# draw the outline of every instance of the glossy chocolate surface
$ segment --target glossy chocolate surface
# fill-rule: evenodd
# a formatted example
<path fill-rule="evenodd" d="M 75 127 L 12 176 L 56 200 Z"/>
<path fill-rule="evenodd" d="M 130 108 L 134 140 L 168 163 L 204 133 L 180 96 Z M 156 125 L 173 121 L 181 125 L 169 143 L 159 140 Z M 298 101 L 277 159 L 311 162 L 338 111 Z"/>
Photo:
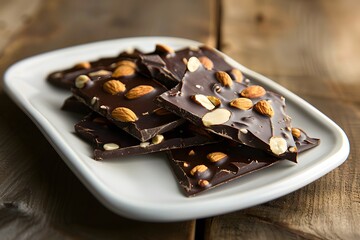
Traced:
<path fill-rule="evenodd" d="M 156 135 L 167 131 L 186 121 L 173 114 L 160 115 L 155 112 L 160 108 L 154 102 L 155 98 L 167 90 L 164 86 L 153 80 L 136 73 L 133 75 L 124 77 L 116 78 L 110 76 L 102 77 L 95 77 L 82 88 L 72 88 L 74 96 L 89 107 L 94 111 L 104 116 L 120 128 L 142 141 L 147 141 Z M 115 119 L 111 113 L 116 107 L 125 107 L 133 111 L 139 119 L 134 122 L 123 122 Z M 126 87 L 126 91 L 113 95 L 103 90 L 104 83 L 112 79 L 116 79 L 122 82 Z M 155 90 L 145 95 L 135 99 L 128 99 L 124 96 L 129 90 L 140 85 L 152 86 Z"/>
<path fill-rule="evenodd" d="M 203 116 L 210 111 L 203 106 L 195 102 L 192 98 L 195 94 L 201 94 L 207 96 L 214 96 L 221 100 L 221 105 L 215 109 L 225 109 L 231 112 L 230 119 L 222 124 L 213 125 L 206 127 L 206 129 L 221 136 L 234 140 L 248 146 L 265 150 L 271 153 L 269 142 L 271 137 L 275 136 L 285 139 L 288 150 L 278 157 L 284 158 L 295 161 L 297 154 L 294 141 L 291 132 L 290 118 L 285 111 L 285 99 L 277 94 L 267 91 L 265 95 L 260 97 L 251 99 L 254 104 L 262 99 L 271 102 L 274 113 L 272 117 L 265 116 L 254 110 L 254 107 L 247 110 L 242 110 L 230 106 L 230 103 L 233 99 L 241 97 L 240 92 L 249 86 L 245 84 L 232 81 L 232 87 L 224 86 L 219 82 L 215 76 L 216 70 L 207 70 L 201 66 L 194 72 L 187 72 L 179 85 L 157 98 L 158 105 L 163 107 L 194 123 L 196 125 L 205 127 L 202 121 Z"/>
<path fill-rule="evenodd" d="M 276 157 L 258 149 L 253 148 L 227 141 L 219 143 L 171 150 L 167 152 L 170 163 L 174 173 L 178 181 L 180 187 L 187 196 L 191 196 L 241 177 L 252 172 L 271 166 L 281 160 Z M 315 147 L 319 144 L 319 139 L 309 137 L 302 129 L 300 138 L 294 138 L 300 153 Z M 221 152 L 228 156 L 217 162 L 210 161 L 207 155 L 214 152 Z M 200 165 L 205 165 L 208 169 L 202 173 L 191 174 L 191 170 Z"/>
<path fill-rule="evenodd" d="M 187 48 L 176 51 L 172 53 L 155 52 L 151 54 L 144 54 L 140 55 L 139 68 L 141 69 L 142 73 L 155 79 L 159 81 L 169 88 L 175 87 L 182 79 L 186 71 L 186 62 L 189 58 L 194 56 L 199 57 L 205 56 L 209 58 L 213 63 L 215 69 L 219 70 L 228 71 L 232 69 L 233 67 L 225 61 L 223 57 L 219 55 L 216 51 L 211 48 L 204 46 L 197 48 Z"/>
<path fill-rule="evenodd" d="M 171 149 L 182 148 L 197 145 L 209 144 L 217 141 L 208 134 L 202 135 L 203 133 L 197 132 L 195 127 L 191 123 L 186 123 L 162 134 L 164 140 L 158 143 L 156 141 L 150 140 L 147 142 L 142 142 L 117 127 L 105 118 L 97 114 L 92 113 L 76 124 L 75 125 L 75 130 L 78 135 L 91 143 L 94 149 L 94 159 L 99 160 L 113 158 L 118 158 L 124 156 L 144 154 L 163 151 Z M 103 146 L 107 144 L 116 144 L 119 148 L 111 150 L 105 150 Z"/>
<path fill-rule="evenodd" d="M 116 63 L 122 60 L 132 60 L 136 59 L 141 52 L 136 49 L 132 52 L 122 52 L 117 56 L 113 57 L 101 58 L 97 60 L 89 62 L 91 68 L 85 68 L 77 66 L 76 65 L 70 68 L 54 72 L 48 75 L 47 81 L 53 85 L 60 88 L 69 89 L 74 86 L 74 82 L 76 78 L 80 75 L 84 75 L 101 70 L 106 70 L 113 71 L 116 67 Z"/>

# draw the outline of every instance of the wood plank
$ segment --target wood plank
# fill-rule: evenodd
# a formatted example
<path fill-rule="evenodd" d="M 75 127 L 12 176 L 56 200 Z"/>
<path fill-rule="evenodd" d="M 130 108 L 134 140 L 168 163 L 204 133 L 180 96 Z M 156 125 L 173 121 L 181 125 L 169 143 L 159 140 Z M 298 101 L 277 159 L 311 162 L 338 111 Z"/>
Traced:
<path fill-rule="evenodd" d="M 350 140 L 352 150 L 348 160 L 341 166 L 315 182 L 295 192 L 273 201 L 241 211 L 212 218 L 206 221 L 206 239 L 360 239 L 360 232 L 358 225 L 360 218 L 360 158 L 357 148 L 360 142 L 359 132 L 360 128 L 360 109 L 359 100 L 360 82 L 358 41 L 360 34 L 358 9 L 360 3 L 356 1 L 335 1 L 329 2 L 325 0 L 308 1 L 266 0 L 223 0 L 222 36 L 222 50 L 244 65 L 273 79 L 304 98 L 339 124 L 346 132 Z"/>
<path fill-rule="evenodd" d="M 123 218 L 111 212 L 99 203 L 77 179 L 56 153 L 37 128 L 15 104 L 1 90 L 0 97 L 0 108 L 5 110 L 0 113 L 0 202 L 0 237 L 6 239 L 150 239 L 195 239 L 195 221 L 190 221 L 171 223 L 150 223 L 135 221 Z M 52 1 L 41 1 L 38 11 L 29 11 L 29 21 L 22 22 L 0 51 L 4 50 L 0 62 L 0 75 L 2 75 L 6 67 L 22 58 L 50 50 L 93 41 L 132 36 L 159 35 L 189 38 L 212 45 L 215 41 L 213 21 L 214 1 L 168 1 L 164 0 L 148 1 L 95 1 L 68 0 L 64 1 L 56 0 Z M 17 14 L 17 9 L 24 6 L 16 5 L 16 8 L 7 8 L 13 14 Z M 6 28 L 11 28 L 12 22 L 7 22 Z M 190 20 L 184 17 L 188 15 L 193 16 Z M 2 5 L 8 1 L 0 0 Z"/>

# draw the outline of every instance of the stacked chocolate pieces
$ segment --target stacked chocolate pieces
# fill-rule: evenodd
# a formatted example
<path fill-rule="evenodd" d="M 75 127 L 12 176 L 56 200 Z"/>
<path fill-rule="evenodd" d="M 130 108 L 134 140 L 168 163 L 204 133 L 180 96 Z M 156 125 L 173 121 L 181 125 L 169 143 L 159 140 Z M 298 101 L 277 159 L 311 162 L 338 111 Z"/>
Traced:
<path fill-rule="evenodd" d="M 90 114 L 75 125 L 76 133 L 93 145 L 95 160 L 162 151 L 166 151 L 171 165 L 181 187 L 187 196 L 192 196 L 211 188 L 286 159 L 296 162 L 298 153 L 318 145 L 320 140 L 310 137 L 302 130 L 291 126 L 291 119 L 286 113 L 284 98 L 254 83 L 237 69 L 228 64 L 219 53 L 208 47 L 191 47 L 175 51 L 168 46 L 157 44 L 153 53 L 142 53 L 138 51 L 131 53 L 123 53 L 113 58 L 100 59 L 96 61 L 78 63 L 72 68 L 52 73 L 48 77 L 48 81 L 56 86 L 71 89 L 73 96 L 65 101 L 64 109 Z"/>

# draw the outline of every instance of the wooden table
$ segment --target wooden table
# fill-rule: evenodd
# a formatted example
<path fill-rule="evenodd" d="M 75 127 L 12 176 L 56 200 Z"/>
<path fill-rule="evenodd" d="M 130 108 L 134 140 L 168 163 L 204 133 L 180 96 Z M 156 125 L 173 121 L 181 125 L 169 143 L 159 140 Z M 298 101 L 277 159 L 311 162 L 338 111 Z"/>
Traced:
<path fill-rule="evenodd" d="M 271 78 L 308 101 L 331 118 L 344 129 L 350 140 L 352 150 L 348 160 L 338 168 L 320 179 L 297 191 L 275 200 L 255 207 L 211 218 L 172 223 L 148 223 L 129 220 L 114 214 L 101 205 L 79 181 L 64 163 L 29 118 L 1 91 L 0 98 L 0 239 L 203 239 L 360 239 L 360 157 L 359 153 L 360 139 L 360 28 L 359 0 L 334 1 L 320 0 L 224 0 L 172 1 L 166 0 L 138 1 L 54 0 L 50 1 L 40 0 L 29 1 L 25 0 L 0 0 L 0 76 L 11 63 L 36 54 L 68 46 L 100 40 L 134 36 L 163 35 L 193 39 L 218 48 L 251 69 Z"/>

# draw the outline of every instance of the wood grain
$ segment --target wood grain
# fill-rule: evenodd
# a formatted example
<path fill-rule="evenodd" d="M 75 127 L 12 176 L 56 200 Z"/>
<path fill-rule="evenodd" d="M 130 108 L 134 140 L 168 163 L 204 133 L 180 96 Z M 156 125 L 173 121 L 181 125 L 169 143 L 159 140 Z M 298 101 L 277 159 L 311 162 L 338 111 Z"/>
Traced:
<path fill-rule="evenodd" d="M 360 35 L 358 8 L 360 3 L 356 1 L 334 1 L 318 0 L 314 1 L 260 0 L 224 0 L 223 5 L 223 16 L 221 28 L 222 50 L 244 65 L 273 79 L 297 94 L 304 98 L 340 125 L 345 131 L 350 139 L 351 153 L 348 159 L 343 165 L 311 184 L 293 193 L 262 205 L 222 216 L 215 217 L 206 221 L 206 239 L 360 239 L 360 232 L 358 226 L 360 219 L 360 181 L 359 172 L 360 166 L 358 149 L 360 138 L 357 133 L 360 132 L 360 96 L 359 47 L 357 43 Z"/>
<path fill-rule="evenodd" d="M 79 181 L 64 163 L 28 117 L 1 90 L 0 100 L 0 122 L 0 239 L 195 239 L 195 221 L 171 223 L 147 223 L 126 219 L 112 213 L 98 202 Z M 19 16 L 27 21 L 19 21 L 15 18 L 5 21 L 0 17 L 0 29 L 12 29 L 11 32 L 2 30 L 5 36 L 0 45 L 1 58 L 0 75 L 11 64 L 25 57 L 55 49 L 83 43 L 114 38 L 150 35 L 159 35 L 189 38 L 213 45 L 215 40 L 214 12 L 213 1 L 167 1 L 163 0 L 149 1 L 92 1 L 71 0 L 37 1 L 35 5 L 21 13 L 17 12 L 26 5 L 23 0 L 6 1 L 0 0 L 1 12 L 11 16 Z M 194 16 L 190 19 L 185 17 L 184 13 Z"/>

